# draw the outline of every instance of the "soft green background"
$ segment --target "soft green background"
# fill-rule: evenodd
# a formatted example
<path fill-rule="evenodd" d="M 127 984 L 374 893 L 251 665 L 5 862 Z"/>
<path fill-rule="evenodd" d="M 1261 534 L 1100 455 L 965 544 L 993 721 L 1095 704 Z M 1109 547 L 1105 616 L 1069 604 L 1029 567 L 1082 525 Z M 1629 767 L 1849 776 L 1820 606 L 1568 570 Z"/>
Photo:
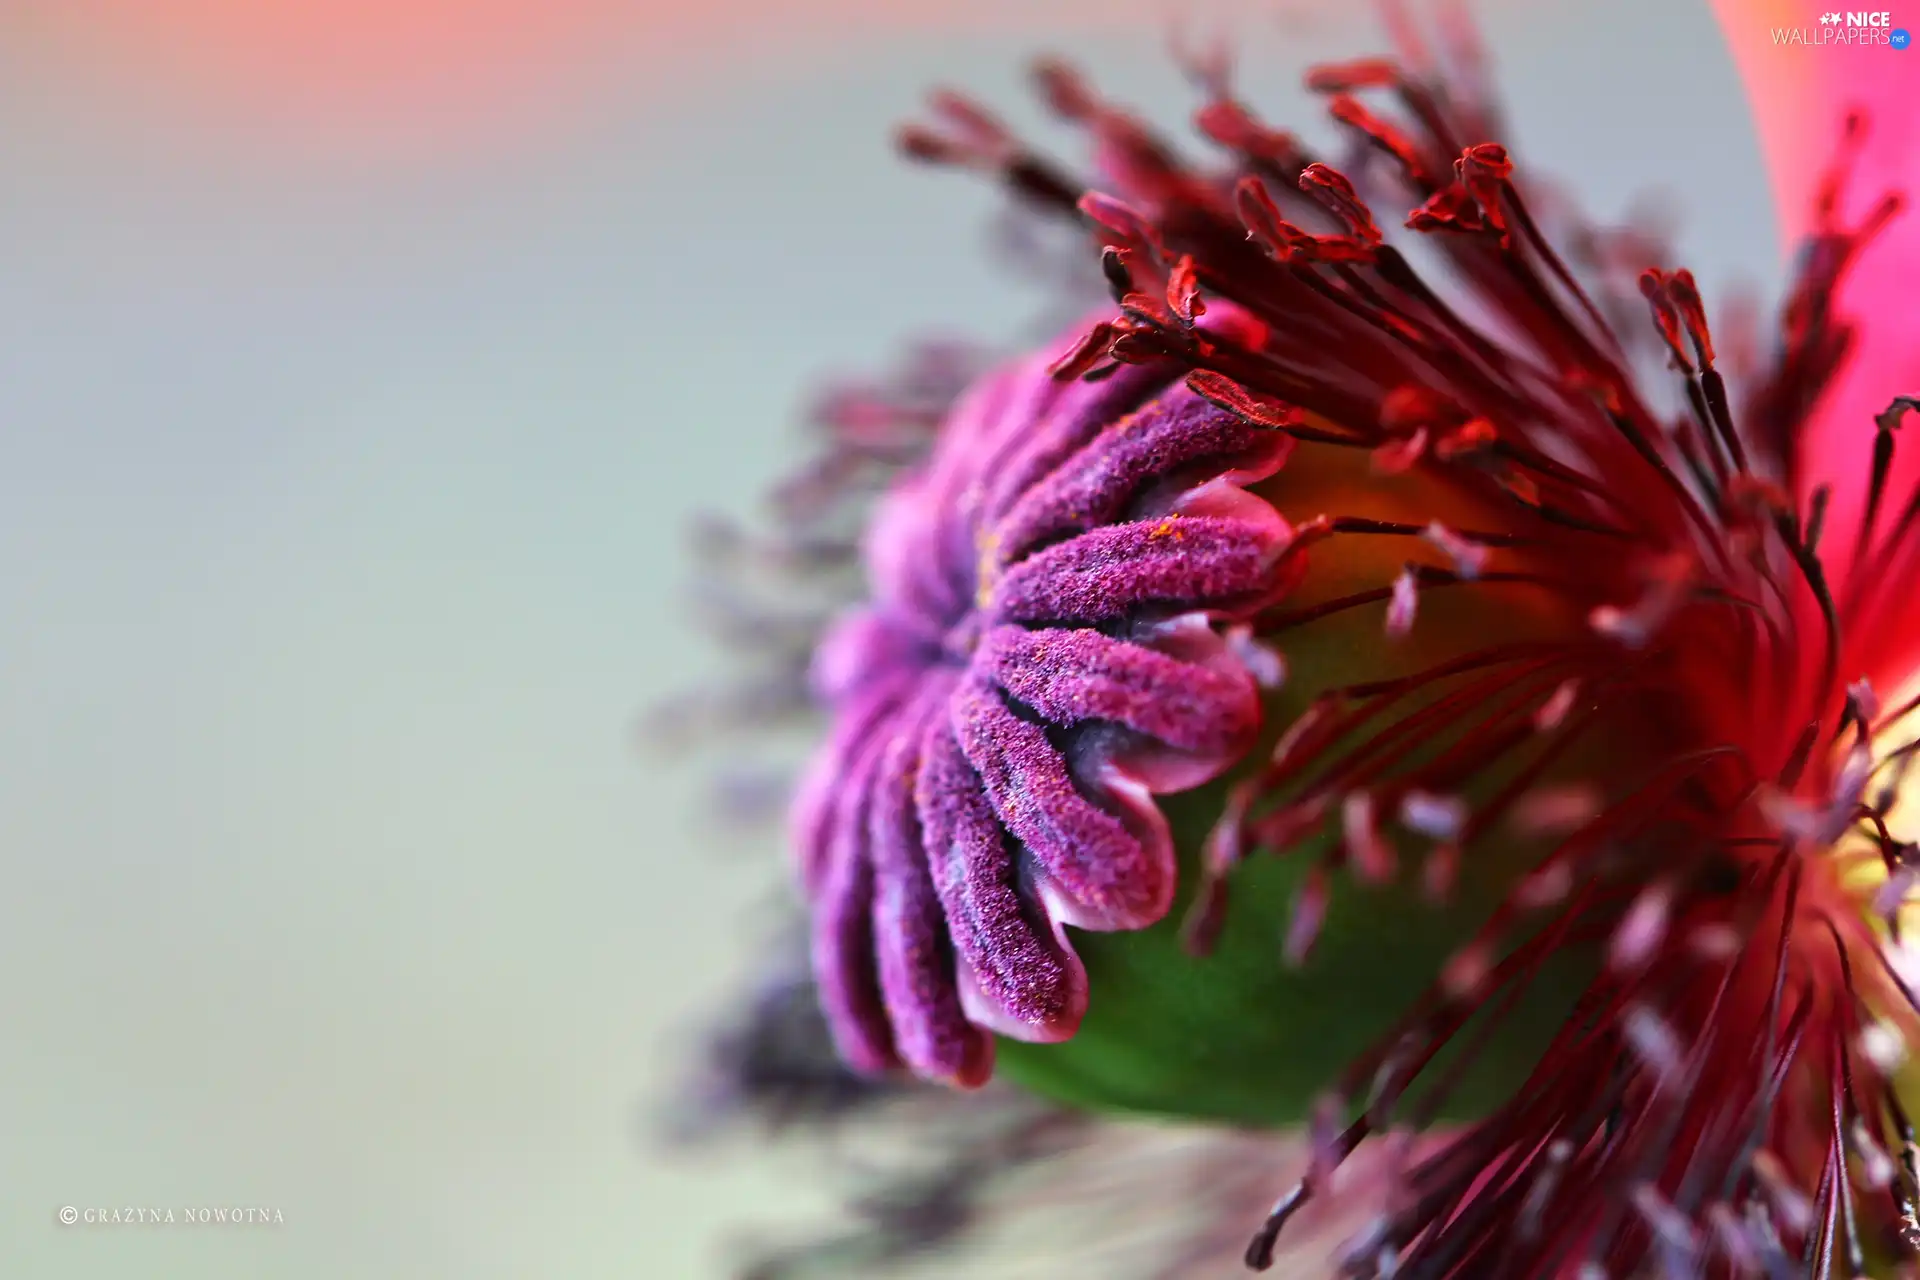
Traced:
<path fill-rule="evenodd" d="M 607 90 L 571 129 L 445 162 L 366 167 L 172 119 L 63 72 L 24 38 L 0 42 L 0 1157 L 0 1275 L 28 1280 L 716 1277 L 721 1224 L 800 1210 L 809 1200 L 777 1163 L 718 1173 L 667 1164 L 638 1140 L 636 1114 L 694 1018 L 738 976 L 749 902 L 769 874 L 752 849 L 705 832 L 692 770 L 636 755 L 627 738 L 635 710 L 715 667 L 683 620 L 680 529 L 697 506 L 739 507 L 787 458 L 789 409 L 817 371 L 883 364 L 900 337 L 934 324 L 994 335 L 1035 300 L 976 261 L 988 202 L 961 180 L 896 167 L 884 135 L 930 79 L 964 82 L 1011 101 L 1024 38 L 865 37 L 826 25 L 780 52 Z M 1544 155 L 1611 214 L 1639 182 L 1668 181 L 1688 211 L 1690 257 L 1710 284 L 1769 269 L 1774 230 L 1733 75 L 1702 4 L 1639 1 L 1548 6 L 1495 27 L 1526 155 Z M 287 1224 L 270 1231 L 63 1230 L 57 1207 L 236 1202 L 280 1208 Z M 1103 78 L 1178 121 L 1190 105 L 1147 28 L 1083 45 Z M 1308 54 L 1250 4 L 1253 97 L 1281 105 Z"/>

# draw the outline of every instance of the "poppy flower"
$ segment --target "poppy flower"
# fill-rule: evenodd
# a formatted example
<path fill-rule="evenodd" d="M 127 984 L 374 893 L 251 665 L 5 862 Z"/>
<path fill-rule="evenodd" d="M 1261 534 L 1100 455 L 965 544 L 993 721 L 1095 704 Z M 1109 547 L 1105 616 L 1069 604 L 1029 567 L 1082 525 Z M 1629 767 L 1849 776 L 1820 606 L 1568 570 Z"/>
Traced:
<path fill-rule="evenodd" d="M 1090 139 L 1090 180 L 1033 152 L 973 101 L 945 92 L 901 140 L 913 158 L 976 171 L 1081 230 L 1111 301 L 1050 347 L 977 373 L 935 352 L 892 389 L 833 402 L 825 458 L 781 497 L 789 564 L 838 516 L 870 511 L 838 553 L 864 598 L 777 657 L 789 678 L 801 670 L 830 724 L 791 809 L 813 984 L 783 989 L 783 1027 L 814 996 L 845 1072 L 756 1032 L 734 1037 L 731 1078 L 762 1104 L 900 1097 L 907 1076 L 968 1090 L 916 1113 L 973 1115 L 934 1142 L 941 1176 L 876 1209 L 867 1260 L 953 1235 L 959 1186 L 1089 1147 L 1075 1113 L 1231 1122 L 1292 1164 L 1244 1256 L 1266 1270 L 1316 1214 L 1309 1241 L 1346 1276 L 1860 1275 L 1920 1262 L 1920 1186 L 1901 1071 L 1920 1024 L 1900 936 L 1920 854 L 1898 823 L 1920 653 L 1904 578 L 1920 545 L 1920 467 L 1900 431 L 1915 402 L 1914 233 L 1897 219 L 1913 146 L 1878 134 L 1897 98 L 1833 109 L 1854 82 L 1794 90 L 1832 130 L 1812 191 L 1800 116 L 1771 136 L 1781 194 L 1813 209 L 1771 349 L 1710 319 L 1695 279 L 1646 238 L 1592 229 L 1510 152 L 1471 36 L 1450 24 L 1436 46 L 1398 19 L 1396 56 L 1317 67 L 1308 78 L 1351 147 L 1325 158 L 1249 110 L 1220 59 L 1194 59 L 1198 131 L 1222 159 L 1200 164 L 1057 62 L 1036 71 L 1046 105 Z M 1209 1246 L 1239 1182 L 1214 1173 L 1197 1193 Z M 1176 1276 L 1220 1253 L 1151 1263 Z"/>

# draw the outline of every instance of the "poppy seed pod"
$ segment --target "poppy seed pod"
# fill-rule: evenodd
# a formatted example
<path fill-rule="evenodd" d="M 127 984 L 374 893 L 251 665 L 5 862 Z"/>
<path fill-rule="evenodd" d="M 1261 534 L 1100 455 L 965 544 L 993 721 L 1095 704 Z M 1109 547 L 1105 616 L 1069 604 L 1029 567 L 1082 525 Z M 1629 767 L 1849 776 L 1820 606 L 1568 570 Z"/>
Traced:
<path fill-rule="evenodd" d="M 1403 30 L 1401 57 L 1317 67 L 1308 78 L 1353 149 L 1336 165 L 1252 115 L 1214 62 L 1193 68 L 1206 96 L 1195 125 L 1225 159 L 1197 165 L 1059 63 L 1038 69 L 1043 99 L 1092 140 L 1098 179 L 1082 183 L 952 93 L 902 139 L 910 156 L 983 172 L 1083 229 L 1114 301 L 1052 348 L 989 370 L 928 422 L 928 446 L 887 484 L 860 543 L 867 595 L 813 649 L 810 686 L 831 722 L 791 811 L 820 1005 L 847 1064 L 976 1088 L 995 1075 L 1078 1107 L 1278 1127 L 1305 1145 L 1304 1172 L 1254 1233 L 1247 1264 L 1270 1267 L 1279 1235 L 1371 1138 L 1397 1154 L 1368 1165 L 1382 1204 L 1339 1252 L 1342 1274 L 1504 1278 L 1867 1273 L 1917 1259 L 1919 1182 L 1899 1072 L 1919 1027 L 1899 933 L 1920 860 L 1897 815 L 1916 705 L 1881 699 L 1920 676 L 1904 576 L 1915 568 L 1920 496 L 1899 453 L 1911 387 L 1884 386 L 1877 413 L 1845 433 L 1818 418 L 1866 317 L 1835 314 L 1853 268 L 1900 210 L 1877 191 L 1848 219 L 1866 115 L 1847 116 L 1770 355 L 1715 333 L 1696 281 L 1652 245 L 1585 227 L 1510 156 L 1471 59 L 1448 67 Z M 1842 506 L 1823 482 L 1839 439 L 1861 473 Z"/>

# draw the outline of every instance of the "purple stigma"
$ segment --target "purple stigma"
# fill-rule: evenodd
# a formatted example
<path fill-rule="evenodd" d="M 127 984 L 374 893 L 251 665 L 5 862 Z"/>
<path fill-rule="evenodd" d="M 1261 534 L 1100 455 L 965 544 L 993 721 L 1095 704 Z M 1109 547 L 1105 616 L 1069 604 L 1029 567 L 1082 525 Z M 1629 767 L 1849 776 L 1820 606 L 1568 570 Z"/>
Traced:
<path fill-rule="evenodd" d="M 974 1087 L 992 1073 L 991 1031 L 1035 1042 L 1071 1038 L 1087 1009 L 1087 981 L 1065 929 L 1140 930 L 1164 918 L 1175 894 L 1175 849 L 1155 797 L 1214 779 L 1249 748 L 1261 723 L 1260 686 L 1221 629 L 1273 599 L 1293 530 L 1269 504 L 1243 487 L 1278 472 L 1293 442 L 1196 396 L 1167 367 L 1128 366 L 1101 380 L 1065 382 L 1048 373 L 1058 349 L 1015 363 L 982 379 L 947 417 L 928 463 L 893 486 L 866 533 L 865 557 L 871 600 L 833 627 L 815 655 L 812 681 L 834 724 L 802 783 L 791 817 L 801 879 L 813 913 L 813 960 L 823 1005 L 843 1057 L 868 1072 L 904 1066 L 921 1076 Z"/>

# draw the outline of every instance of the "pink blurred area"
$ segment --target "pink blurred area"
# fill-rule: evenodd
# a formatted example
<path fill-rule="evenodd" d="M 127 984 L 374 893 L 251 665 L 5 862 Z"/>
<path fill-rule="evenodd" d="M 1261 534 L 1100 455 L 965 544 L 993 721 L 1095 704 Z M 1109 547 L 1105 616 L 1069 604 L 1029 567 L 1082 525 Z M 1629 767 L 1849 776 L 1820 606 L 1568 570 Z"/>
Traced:
<path fill-rule="evenodd" d="M 1920 54 L 1878 46 L 1859 48 L 1810 47 L 1781 44 L 1777 31 L 1816 26 L 1820 9 L 1791 0 L 1712 0 L 1725 39 L 1739 69 L 1766 158 L 1781 234 L 1790 253 L 1813 228 L 1818 189 L 1841 150 L 1842 122 L 1849 111 L 1864 112 L 1866 124 L 1835 216 L 1839 227 L 1853 229 L 1889 192 L 1905 196 L 1905 208 L 1865 247 L 1833 301 L 1841 315 L 1857 324 L 1851 358 L 1815 416 L 1806 486 L 1831 485 L 1832 555 L 1856 555 L 1853 536 L 1867 493 L 1874 416 L 1897 394 L 1920 395 L 1920 165 Z M 1868 655 L 1870 669 L 1885 663 L 1907 670 L 1914 657 L 1913 629 L 1920 607 L 1915 603 L 1879 629 L 1893 646 L 1891 653 Z M 1920 452 L 1910 435 L 1896 455 L 1891 490 L 1897 504 L 1920 479 Z M 1920 15 L 1894 10 L 1894 19 L 1920 28 Z"/>
<path fill-rule="evenodd" d="M 328 145 L 403 155 L 420 147 L 489 146 L 505 134 L 557 124 L 580 101 L 582 88 L 632 61 L 644 44 L 669 39 L 674 10 L 594 0 L 174 0 L 66 0 L 37 7 L 30 32 L 44 59 L 43 74 L 94 90 L 106 104 L 157 112 L 178 125 L 244 133 L 298 146 Z"/>
<path fill-rule="evenodd" d="M 1817 26 L 1820 8 L 1793 0 L 1712 0 L 1716 15 L 1746 87 L 1748 102 L 1766 149 L 1784 236 L 1791 242 L 1807 231 L 1813 189 L 1838 143 L 1840 114 L 1855 106 L 1871 114 L 1872 128 L 1861 157 L 1862 197 L 1878 198 L 1874 182 L 1909 182 L 1920 175 L 1920 114 L 1913 102 L 1920 89 L 1920 65 L 1913 56 L 1884 47 L 1814 48 L 1780 44 L 1775 31 Z"/>
<path fill-rule="evenodd" d="M 85 85 L 111 102 L 156 112 L 181 123 L 286 143 L 402 158 L 426 149 L 485 147 L 576 123 L 610 92 L 657 94 L 663 111 L 725 77 L 752 82 L 801 71 L 809 58 L 906 31 L 1033 37 L 1099 28 L 1135 31 L 1231 19 L 1317 27 L 1341 7 L 1310 0 L 1211 0 L 1176 6 L 1161 0 L 783 0 L 713 0 L 668 4 L 613 0 L 170 0 L 34 0 L 14 13 L 42 74 Z"/>

